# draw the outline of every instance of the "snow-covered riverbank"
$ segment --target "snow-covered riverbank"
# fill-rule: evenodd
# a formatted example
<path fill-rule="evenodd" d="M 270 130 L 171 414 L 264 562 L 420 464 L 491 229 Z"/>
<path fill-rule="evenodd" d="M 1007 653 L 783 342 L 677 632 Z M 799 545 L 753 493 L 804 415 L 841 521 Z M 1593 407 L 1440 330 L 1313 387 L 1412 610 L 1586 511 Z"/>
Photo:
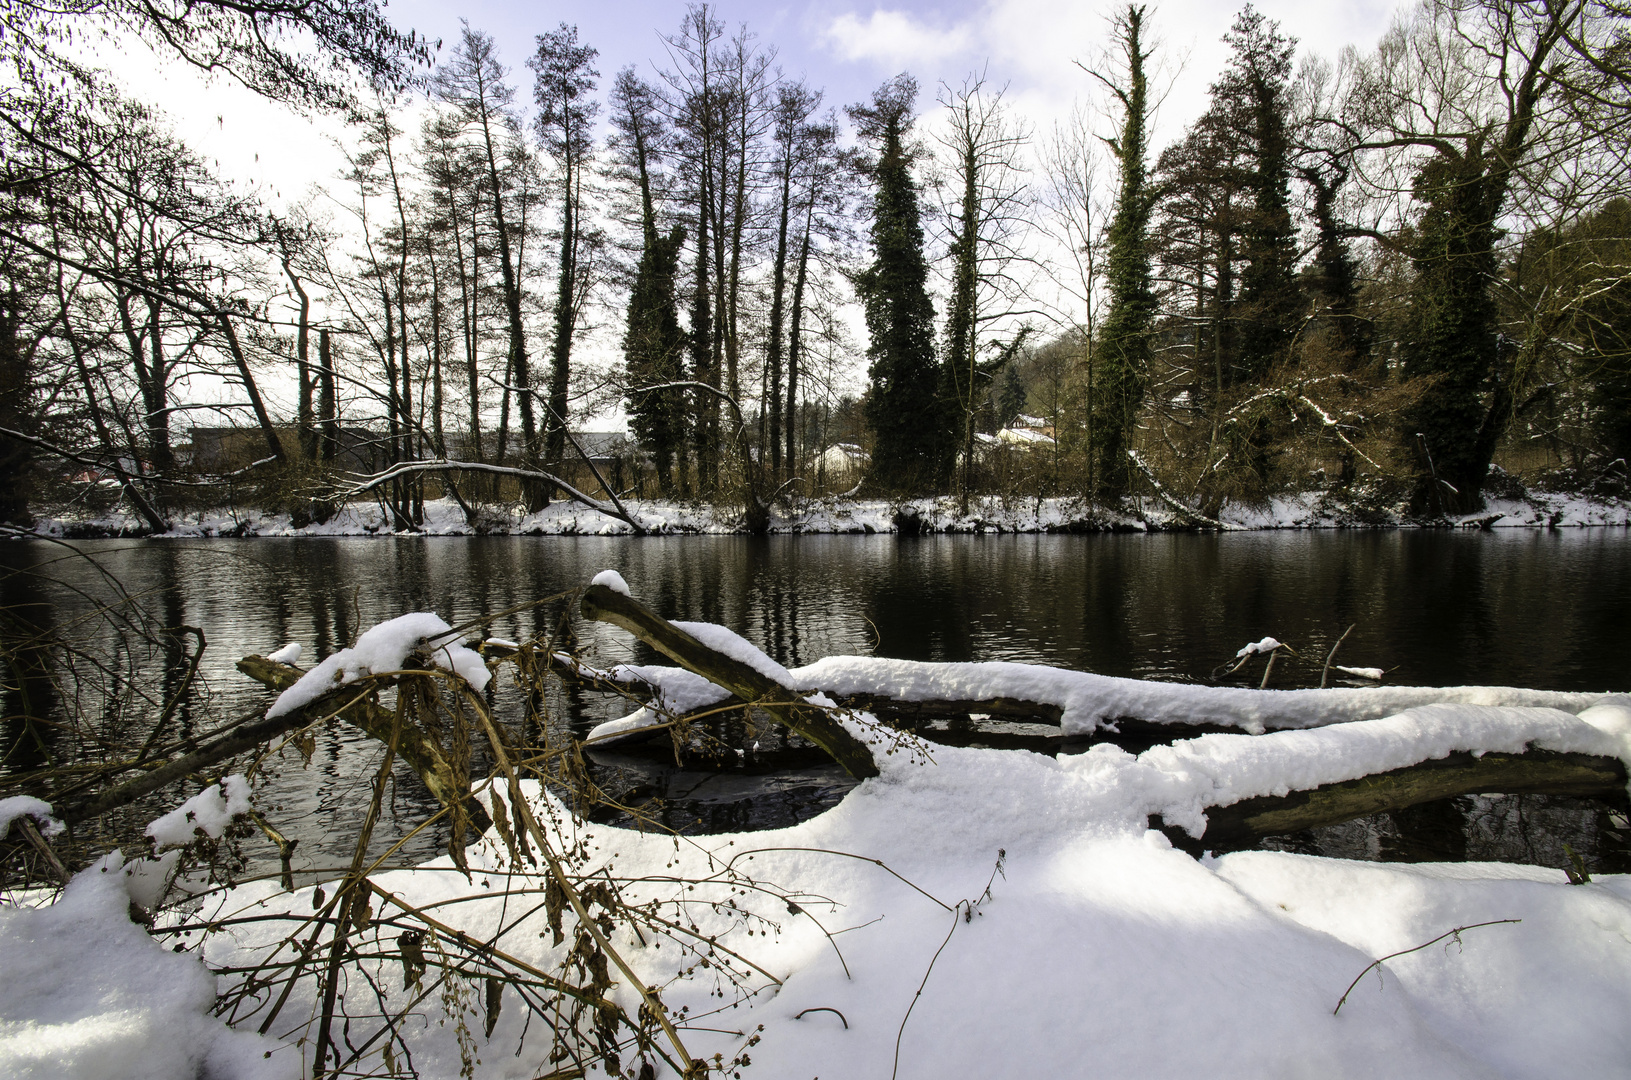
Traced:
<path fill-rule="evenodd" d="M 519 788 L 556 852 L 572 852 L 578 887 L 613 882 L 622 902 L 666 915 L 701 952 L 609 922 L 606 931 L 641 983 L 659 990 L 692 1057 L 736 1063 L 725 1074 L 767 1078 L 1216 1077 L 1631 1077 L 1631 876 L 1605 875 L 1571 886 L 1563 870 L 1498 864 L 1378 865 L 1260 851 L 1192 859 L 1147 825 L 1153 812 L 1197 835 L 1207 808 L 1446 756 L 1541 749 L 1631 759 L 1631 698 L 1466 688 L 1259 692 L 1141 683 L 1139 698 L 1161 715 L 1238 714 L 1241 729 L 1306 706 L 1308 725 L 1268 735 L 1213 734 L 1133 755 L 1108 744 L 1071 758 L 892 741 L 880 769 L 832 810 L 787 829 L 684 838 L 587 824 L 529 780 Z M 234 1031 L 208 1013 L 323 903 L 320 885 L 287 892 L 274 880 L 247 883 L 161 921 L 158 941 L 128 920 L 127 902 L 152 875 L 111 856 L 80 874 L 52 906 L 0 906 L 0 1074 L 9 1077 L 297 1077 L 312 1070 L 310 1019 L 319 1008 L 308 980 L 264 1037 L 255 1011 Z M 347 984 L 348 1047 L 367 1043 L 371 1014 L 408 990 L 394 914 L 431 911 L 444 936 L 538 972 L 556 970 L 575 938 L 551 940 L 545 875 L 496 830 L 467 849 L 468 876 L 446 859 L 371 876 L 375 898 L 354 941 L 367 977 Z M 404 1051 L 419 1077 L 556 1077 L 546 1023 L 506 986 L 480 1004 L 477 983 L 426 999 L 399 1028 L 399 1055 L 386 1060 L 381 1043 L 353 1063 L 358 1075 L 404 1074 Z M 842 677 L 908 694 L 919 683 L 1000 679 L 1004 693 L 1062 703 L 1087 723 L 1098 713 L 1081 678 L 1016 664 L 922 666 L 844 657 Z M 234 783 L 229 800 L 208 791 L 189 803 L 200 826 L 217 833 L 243 791 Z M 632 1016 L 641 1003 L 629 980 L 614 969 L 609 995 Z M 481 798 L 508 821 L 509 790 L 481 782 Z M 165 933 L 181 917 L 210 932 Z M 772 671 L 793 683 L 816 670 Z M 45 818 L 36 802 L 10 809 Z M 866 715 L 845 721 L 870 736 Z M 155 840 L 180 840 L 156 822 Z M 723 628 L 689 624 L 722 641 Z"/>
<path fill-rule="evenodd" d="M 751 973 L 743 996 L 711 970 L 621 932 L 615 942 L 671 1008 L 687 1010 L 679 1032 L 693 1056 L 750 1057 L 744 1077 L 1395 1077 L 1631 1077 L 1631 877 L 1603 877 L 1572 887 L 1561 870 L 1501 865 L 1378 865 L 1257 851 L 1195 861 L 1146 828 L 1139 788 L 1103 753 L 1056 761 L 1026 753 L 936 748 L 933 762 L 899 756 L 834 810 L 788 830 L 683 840 L 582 824 L 527 785 L 541 819 L 559 822 L 560 846 L 592 850 L 585 877 L 606 869 L 635 900 L 672 898 L 684 878 L 714 883 L 685 898 L 697 926 L 781 982 Z M 214 981 L 192 953 L 176 956 L 127 920 L 117 861 L 86 871 L 53 908 L 0 911 L 0 1073 L 10 1077 L 295 1077 L 309 1069 L 309 1046 L 231 1031 L 208 1017 Z M 470 848 L 470 881 L 445 860 L 374 878 L 385 892 L 546 971 L 557 960 L 534 902 L 544 881 L 490 840 Z M 549 1071 L 546 1037 L 529 1038 L 528 1010 L 512 997 L 487 1038 L 476 1034 L 477 1077 L 532 1077 Z M 406 1036 L 418 1076 L 455 1077 L 461 1070 L 459 1041 L 434 1004 Z M 211 901 L 210 916 L 300 916 L 319 904 L 310 888 L 287 894 L 264 882 Z M 263 960 L 280 924 L 213 935 L 203 951 L 210 967 Z M 1334 1016 L 1348 984 L 1377 959 L 1481 922 L 1453 940 L 1389 960 L 1365 977 Z M 726 864 L 774 891 L 727 886 Z M 378 964 L 381 985 L 400 985 L 399 965 Z M 612 991 L 631 1012 L 638 1003 L 622 985 Z"/>
<path fill-rule="evenodd" d="M 779 508 L 771 512 L 769 531 L 774 534 L 888 533 L 905 530 L 932 533 L 1014 533 L 1132 531 L 1189 527 L 1195 523 L 1157 500 L 1146 500 L 1137 513 L 1109 514 L 1077 498 L 986 498 L 972 500 L 966 511 L 952 498 L 904 500 L 842 499 L 808 500 L 794 509 Z M 482 508 L 475 526 L 451 498 L 426 502 L 424 526 L 410 535 L 614 535 L 632 532 L 626 521 L 564 500 L 531 515 L 519 507 Z M 358 502 L 347 506 L 325 523 L 295 527 L 289 515 L 226 509 L 178 515 L 168 537 L 393 535 L 390 518 L 380 506 Z M 1363 511 L 1321 492 L 1277 497 L 1262 505 L 1227 504 L 1216 519 L 1226 528 L 1246 530 L 1409 527 L 1419 525 L 1399 509 Z M 1467 527 L 1562 527 L 1631 525 L 1631 502 L 1531 492 L 1522 498 L 1488 500 L 1486 510 L 1454 522 Z M 731 534 L 747 532 L 740 510 L 682 502 L 625 500 L 623 506 L 651 534 Z M 43 518 L 35 531 L 50 536 L 118 536 L 142 532 L 139 520 L 118 513 L 99 517 Z"/>

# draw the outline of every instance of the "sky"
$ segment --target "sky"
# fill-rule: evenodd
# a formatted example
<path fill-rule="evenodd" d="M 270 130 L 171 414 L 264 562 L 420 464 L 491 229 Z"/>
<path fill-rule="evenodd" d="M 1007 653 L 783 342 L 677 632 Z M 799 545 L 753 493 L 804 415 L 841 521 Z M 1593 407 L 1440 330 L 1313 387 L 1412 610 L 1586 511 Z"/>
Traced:
<path fill-rule="evenodd" d="M 763 47 L 775 48 L 782 71 L 824 90 L 831 106 L 865 100 L 878 84 L 902 71 L 911 72 L 921 84 L 920 109 L 931 110 L 938 83 L 960 84 L 971 73 L 984 72 L 991 86 L 1007 86 L 1007 99 L 1043 134 L 1092 96 L 1093 84 L 1076 62 L 1092 65 L 1103 52 L 1115 3 L 1008 0 L 875 6 L 828 2 L 781 4 L 727 0 L 712 6 L 731 32 L 745 22 Z M 221 79 L 206 82 L 191 70 L 159 64 L 138 46 L 99 56 L 139 96 L 165 108 L 183 138 L 235 176 L 261 185 L 274 202 L 303 196 L 310 184 L 328 182 L 341 167 L 333 122 L 290 114 Z M 677 0 L 574 1 L 553 6 L 498 0 L 470 0 L 455 6 L 436 0 L 398 0 L 386 9 L 391 20 L 440 42 L 445 56 L 457 41 L 461 18 L 493 37 L 525 103 L 532 77 L 524 65 L 538 35 L 566 22 L 578 26 L 581 40 L 597 48 L 603 88 L 618 69 L 631 64 L 648 79 L 669 65 L 662 37 L 677 30 L 686 6 Z M 1206 0 L 1167 0 L 1149 5 L 1158 47 L 1156 61 L 1169 71 L 1169 89 L 1152 143 L 1157 148 L 1173 140 L 1205 107 L 1207 87 L 1216 78 L 1228 51 L 1220 41 L 1240 7 Z M 1260 0 L 1256 7 L 1299 42 L 1299 53 L 1334 57 L 1346 45 L 1370 48 L 1404 4 L 1388 0 L 1311 3 L 1306 0 Z"/>

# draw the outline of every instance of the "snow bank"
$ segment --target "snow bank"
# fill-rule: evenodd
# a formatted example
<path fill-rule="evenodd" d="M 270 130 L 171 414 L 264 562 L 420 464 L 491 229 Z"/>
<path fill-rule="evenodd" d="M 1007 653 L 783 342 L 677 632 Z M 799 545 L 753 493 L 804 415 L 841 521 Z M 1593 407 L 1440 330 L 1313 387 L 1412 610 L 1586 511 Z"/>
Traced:
<path fill-rule="evenodd" d="M 1274 749 L 1283 764 L 1310 750 L 1353 750 L 1378 765 L 1458 742 L 1458 731 L 1599 747 L 1577 719 L 1544 711 L 1452 708 L 1371 723 L 1374 737 L 1338 730 L 1208 738 L 1181 762 L 1142 761 L 1111 747 L 1061 761 L 1023 753 L 937 746 L 932 765 L 891 756 L 835 809 L 787 830 L 684 839 L 587 824 L 529 780 L 522 790 L 561 848 L 586 854 L 585 879 L 610 873 L 629 902 L 683 902 L 697 933 L 717 939 L 783 981 L 739 1000 L 711 970 L 648 935 L 617 934 L 616 947 L 671 1008 L 689 1010 L 679 1029 L 692 1055 L 734 1057 L 756 1035 L 745 1077 L 890 1077 L 903 1078 L 1073 1076 L 1104 1078 L 1491 1078 L 1546 1080 L 1561 1074 L 1630 1077 L 1631 878 L 1604 876 L 1574 888 L 1560 870 L 1499 866 L 1383 866 L 1256 852 L 1196 862 L 1144 827 L 1148 804 L 1183 788 L 1231 782 L 1239 792 L 1263 787 L 1270 768 L 1235 749 L 1246 741 Z M 546 914 L 503 893 L 504 874 L 518 887 L 542 888 L 491 839 L 470 847 L 471 887 L 442 858 L 420 870 L 378 874 L 377 884 L 411 905 L 437 904 L 438 918 L 477 935 L 504 929 L 504 947 L 524 963 L 550 969 L 570 946 L 550 947 Z M 548 1042 L 511 998 L 484 1047 L 482 1077 L 548 1073 Z M 1461 950 L 1436 948 L 1389 962 L 1332 1015 L 1345 988 L 1372 960 L 1468 923 L 1515 917 L 1523 922 L 1466 932 Z M 449 1029 L 427 1024 L 407 1032 L 423 1076 L 454 1075 L 460 1051 Z M 310 912 L 311 889 L 282 895 L 261 884 L 234 897 L 235 910 Z M 240 964 L 276 939 L 219 938 L 209 947 L 212 962 Z M 750 872 L 755 887 L 739 890 L 722 870 Z M 613 993 L 631 1011 L 638 1003 L 622 984 Z M 795 908 L 762 887 L 772 883 L 798 902 Z"/>
<path fill-rule="evenodd" d="M 456 642 L 444 641 L 451 629 L 438 615 L 426 612 L 404 615 L 377 625 L 364 632 L 352 647 L 329 656 L 278 697 L 266 714 L 269 719 L 281 716 L 307 705 L 338 685 L 349 684 L 371 674 L 400 670 L 407 657 L 424 641 L 432 646 L 431 660 L 436 666 L 460 675 L 478 692 L 486 688 L 491 675 L 479 654 Z"/>
<path fill-rule="evenodd" d="M 834 809 L 786 830 L 681 838 L 588 824 L 533 780 L 520 789 L 583 879 L 614 881 L 625 902 L 683 916 L 696 937 L 734 950 L 782 982 L 748 974 L 744 996 L 661 937 L 616 930 L 613 940 L 642 983 L 660 988 L 694 1057 L 751 1055 L 743 1077 L 1010 1077 L 1090 1075 L 1108 1080 L 1289 1077 L 1549 1080 L 1559 1074 L 1631 1078 L 1631 878 L 1608 875 L 1571 887 L 1560 870 L 1493 865 L 1385 866 L 1258 852 L 1194 861 L 1146 826 L 1148 813 L 1204 827 L 1204 807 L 1393 768 L 1457 751 L 1547 749 L 1631 756 L 1631 698 L 1607 698 L 1576 715 L 1558 708 L 1438 703 L 1375 719 L 1263 735 L 1213 734 L 1135 756 L 1108 744 L 1075 758 L 953 747 L 879 757 L 881 776 L 861 783 Z M 192 956 L 167 953 L 125 919 L 118 855 L 76 879 L 57 906 L 0 913 L 0 1076 L 282 1076 L 299 1071 L 298 1048 L 230 1034 L 204 1015 L 214 988 Z M 371 877 L 382 890 L 473 937 L 536 969 L 553 970 L 573 944 L 552 945 L 535 865 L 514 866 L 497 836 L 468 848 L 469 878 L 444 859 Z M 313 888 L 288 893 L 263 880 L 214 898 L 192 922 L 253 916 L 203 943 L 209 963 L 225 969 L 266 959 L 314 909 Z M 491 1035 L 476 1035 L 477 1078 L 526 1077 L 550 1072 L 548 1029 L 508 989 Z M 413 1023 L 400 1028 L 421 1077 L 457 1076 L 465 1059 L 454 1024 Z M 1464 932 L 1462 946 L 1391 959 L 1331 1015 L 1346 986 L 1374 960 L 1476 921 L 1523 920 Z M 401 926 L 377 920 L 356 939 L 360 954 L 390 953 Z M 377 998 L 359 978 L 350 1037 L 366 1039 Z M 669 669 L 641 670 L 678 696 L 695 691 Z M 310 981 L 292 995 L 286 1016 L 313 1014 Z M 395 961 L 370 961 L 382 986 L 400 985 Z M 640 1003 L 619 974 L 611 994 L 632 1014 Z M 508 801 L 504 784 L 480 796 Z"/>
<path fill-rule="evenodd" d="M 216 979 L 193 954 L 164 948 L 130 920 L 119 852 L 114 852 L 75 877 L 54 904 L 35 908 L 0 907 L 0 1075 L 12 1080 L 173 1080 L 182 1077 L 216 1077 L 237 1080 L 282 1080 L 300 1075 L 299 1051 L 266 1038 L 231 1030 L 208 1013 L 216 998 Z"/>
<path fill-rule="evenodd" d="M 791 509 L 774 509 L 769 525 L 771 533 L 874 533 L 895 531 L 897 514 L 904 513 L 919 522 L 919 531 L 1024 533 L 1165 528 L 1186 525 L 1168 505 L 1148 499 L 1138 514 L 1111 512 L 1078 498 L 990 497 L 972 499 L 966 507 L 956 498 L 921 498 L 903 502 L 835 496 L 802 501 Z M 557 502 L 533 514 L 518 505 L 483 508 L 474 526 L 452 499 L 426 501 L 424 526 L 415 532 L 396 533 L 393 520 L 379 506 L 359 502 L 344 507 L 328 522 L 295 528 L 288 514 L 216 509 L 177 519 L 167 537 L 217 536 L 510 535 L 618 535 L 632 532 L 626 522 L 569 502 Z M 1336 491 L 1279 494 L 1260 504 L 1225 504 L 1217 517 L 1227 528 L 1247 530 L 1411 526 L 1407 507 L 1359 507 Z M 1574 527 L 1631 525 L 1631 502 L 1532 491 L 1525 499 L 1486 498 L 1487 510 L 1473 518 L 1480 523 L 1494 516 L 1493 527 Z M 651 534 L 695 533 L 727 534 L 747 531 L 739 510 L 657 500 L 624 500 L 625 509 Z M 143 531 L 144 524 L 122 509 L 97 518 L 43 519 L 35 528 L 41 536 L 91 531 L 120 536 Z"/>

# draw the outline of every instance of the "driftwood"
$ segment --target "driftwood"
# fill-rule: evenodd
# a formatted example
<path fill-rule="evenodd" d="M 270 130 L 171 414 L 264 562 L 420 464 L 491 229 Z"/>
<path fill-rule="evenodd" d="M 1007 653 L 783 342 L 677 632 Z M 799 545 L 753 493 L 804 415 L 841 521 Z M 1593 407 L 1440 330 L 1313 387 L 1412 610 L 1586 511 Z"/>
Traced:
<path fill-rule="evenodd" d="M 807 705 L 801 697 L 743 662 L 721 654 L 626 595 L 602 585 L 590 585 L 583 597 L 580 610 L 586 619 L 618 625 L 684 667 L 711 680 L 743 701 L 763 710 L 795 732 L 824 749 L 856 779 L 877 776 L 879 771 L 868 746 L 846 729 L 825 710 Z"/>
<path fill-rule="evenodd" d="M 1589 798 L 1624 796 L 1627 782 L 1626 765 L 1616 758 L 1532 749 L 1522 754 L 1488 753 L 1478 756 L 1464 752 L 1383 773 L 1277 797 L 1257 797 L 1207 811 L 1208 827 L 1198 839 L 1152 815 L 1151 826 L 1164 832 L 1176 847 L 1197 854 L 1204 850 L 1220 851 L 1251 846 L 1260 838 L 1298 832 L 1423 803 L 1470 794 L 1543 794 Z"/>
<path fill-rule="evenodd" d="M 465 786 L 457 783 L 454 771 L 437 741 L 409 718 L 405 717 L 395 741 L 396 754 L 410 766 L 441 805 L 451 808 L 460 803 L 473 828 L 480 834 L 492 824 L 489 813 Z M 340 709 L 339 716 L 375 739 L 387 744 L 392 741 L 394 714 L 366 698 Z M 239 671 L 276 691 L 287 690 L 304 674 L 299 669 L 253 654 L 236 662 Z M 308 711 L 326 701 L 332 706 L 336 694 L 342 695 L 352 687 L 341 687 L 308 706 Z"/>

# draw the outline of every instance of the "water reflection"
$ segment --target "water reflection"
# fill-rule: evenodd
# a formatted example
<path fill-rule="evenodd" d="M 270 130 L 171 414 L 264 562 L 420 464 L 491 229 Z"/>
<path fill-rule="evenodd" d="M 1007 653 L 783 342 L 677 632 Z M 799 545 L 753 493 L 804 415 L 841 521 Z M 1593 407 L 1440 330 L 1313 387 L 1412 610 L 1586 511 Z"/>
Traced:
<path fill-rule="evenodd" d="M 0 544 L 0 591 L 8 669 L 0 695 L 7 772 L 36 767 L 50 742 L 38 723 L 63 709 L 20 645 L 79 619 L 122 586 L 155 627 L 199 626 L 209 639 L 197 684 L 179 701 L 174 730 L 187 734 L 210 720 L 265 706 L 266 694 L 232 669 L 237 657 L 297 640 L 311 660 L 350 643 L 362 627 L 410 610 L 433 610 L 455 625 L 488 616 L 481 633 L 520 640 L 573 622 L 567 596 L 505 615 L 493 614 L 577 588 L 602 568 L 621 571 L 639 597 L 668 617 L 723 622 L 790 667 L 833 654 L 858 653 L 926 660 L 1020 660 L 1143 678 L 1200 681 L 1244 643 L 1268 634 L 1290 643 L 1306 658 L 1276 665 L 1274 686 L 1312 685 L 1329 646 L 1353 623 L 1338 662 L 1388 669 L 1389 683 L 1487 683 L 1591 691 L 1629 689 L 1623 622 L 1631 602 L 1627 532 L 1603 529 L 1560 532 L 1295 532 L 1213 535 L 560 538 L 327 538 L 84 542 L 101 568 L 62 558 L 59 546 L 37 543 Z M 600 764 L 613 790 L 646 794 L 668 824 L 696 830 L 785 824 L 831 804 L 845 789 L 835 770 L 801 764 L 769 773 L 727 761 L 721 769 L 677 767 L 669 757 Z M 344 852 L 345 814 L 361 812 L 361 794 L 377 763 L 367 742 L 337 727 L 326 734 L 311 764 L 285 761 L 271 799 L 314 861 Z M 578 729 L 628 710 L 624 702 L 569 687 L 548 703 L 551 716 Z M 161 705 L 179 692 L 188 662 L 188 636 L 158 634 L 155 654 L 140 660 L 162 673 L 154 696 Z M 618 630 L 591 623 L 573 629 L 598 662 L 657 659 Z M 413 820 L 416 784 L 404 774 L 396 790 L 400 822 Z M 495 683 L 491 704 L 512 722 L 525 711 Z M 82 706 L 113 695 L 89 678 L 73 690 Z M 404 849 L 413 858 L 434 854 L 442 841 L 426 835 Z M 1426 836 L 1438 826 L 1424 819 L 1395 829 L 1402 836 Z"/>

